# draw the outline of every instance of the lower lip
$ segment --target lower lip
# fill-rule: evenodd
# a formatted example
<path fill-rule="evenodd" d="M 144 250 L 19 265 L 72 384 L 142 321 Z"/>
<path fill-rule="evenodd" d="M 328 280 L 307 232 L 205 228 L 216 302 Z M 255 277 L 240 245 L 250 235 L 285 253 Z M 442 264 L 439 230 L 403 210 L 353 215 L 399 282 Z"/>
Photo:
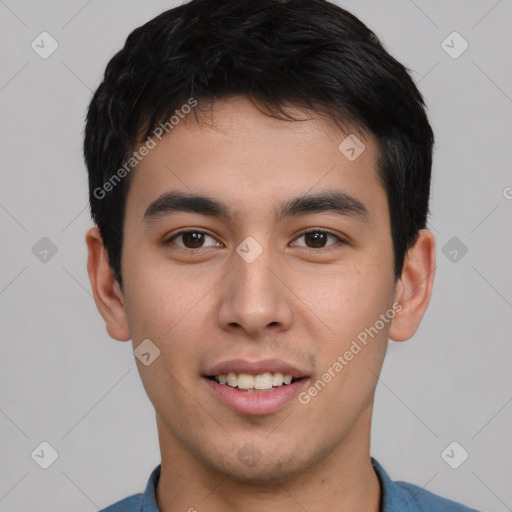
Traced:
<path fill-rule="evenodd" d="M 295 397 L 306 387 L 309 380 L 308 378 L 303 378 L 290 384 L 274 388 L 266 392 L 262 392 L 248 393 L 229 386 L 204 377 L 203 380 L 212 392 L 229 408 L 238 413 L 252 415 L 264 415 L 274 413 L 281 409 L 284 405 Z"/>

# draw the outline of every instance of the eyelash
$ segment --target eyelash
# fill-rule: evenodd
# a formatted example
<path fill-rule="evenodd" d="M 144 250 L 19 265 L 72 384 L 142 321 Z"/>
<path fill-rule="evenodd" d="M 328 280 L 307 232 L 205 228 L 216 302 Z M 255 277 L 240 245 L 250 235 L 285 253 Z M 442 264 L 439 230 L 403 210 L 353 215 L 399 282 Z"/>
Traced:
<path fill-rule="evenodd" d="M 305 231 L 298 236 L 294 241 L 310 233 L 319 233 L 333 236 L 337 239 L 336 243 L 328 245 L 324 247 L 317 248 L 313 248 L 304 246 L 299 246 L 307 249 L 311 249 L 316 251 L 325 250 L 340 243 L 343 244 L 347 244 L 344 240 L 337 235 L 328 230 L 317 228 L 312 228 L 306 231 Z M 197 233 L 206 235 L 212 238 L 215 238 L 207 232 L 197 229 L 187 230 L 180 231 L 176 233 L 165 242 L 167 244 L 171 244 L 174 240 L 182 235 L 190 233 Z M 202 249 L 206 249 L 208 247 L 191 248 L 180 246 L 178 246 L 182 249 L 193 251 L 198 251 Z"/>

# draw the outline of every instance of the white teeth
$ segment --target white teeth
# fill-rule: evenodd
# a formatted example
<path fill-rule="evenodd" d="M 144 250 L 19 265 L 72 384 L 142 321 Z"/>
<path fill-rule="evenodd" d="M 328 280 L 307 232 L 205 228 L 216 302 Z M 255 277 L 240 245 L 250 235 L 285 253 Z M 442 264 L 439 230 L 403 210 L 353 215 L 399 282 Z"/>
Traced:
<path fill-rule="evenodd" d="M 238 377 L 238 388 L 246 390 L 246 389 L 250 389 L 254 388 L 254 380 L 255 380 L 253 376 L 249 374 L 241 373 Z"/>
<path fill-rule="evenodd" d="M 273 375 L 273 379 L 272 384 L 274 386 L 281 386 L 283 383 L 283 374 L 279 372 Z"/>
<path fill-rule="evenodd" d="M 257 389 L 263 390 L 270 389 L 273 387 L 273 381 L 272 374 L 270 373 L 263 373 L 265 374 L 261 374 L 254 377 L 254 388 Z"/>
<path fill-rule="evenodd" d="M 268 372 L 254 376 L 250 374 L 244 373 L 237 374 L 234 372 L 230 372 L 226 374 L 220 374 L 215 376 L 216 381 L 220 384 L 226 384 L 231 387 L 237 387 L 242 390 L 249 390 L 253 389 L 262 390 L 269 390 L 273 387 L 278 387 L 291 384 L 292 380 L 292 375 L 284 375 L 280 372 L 272 373 Z"/>
<path fill-rule="evenodd" d="M 237 387 L 238 381 L 238 375 L 233 372 L 229 372 L 227 375 L 227 385 L 229 385 L 231 387 Z"/>

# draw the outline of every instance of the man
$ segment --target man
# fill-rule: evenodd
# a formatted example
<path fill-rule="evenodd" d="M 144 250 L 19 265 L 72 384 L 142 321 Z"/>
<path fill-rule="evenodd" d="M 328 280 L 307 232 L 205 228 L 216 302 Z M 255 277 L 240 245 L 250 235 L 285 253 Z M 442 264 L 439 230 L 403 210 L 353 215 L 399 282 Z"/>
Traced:
<path fill-rule="evenodd" d="M 409 484 L 392 482 L 380 464 L 370 457 L 370 431 L 374 394 L 389 339 L 402 342 L 414 334 L 429 304 L 435 267 L 435 239 L 426 227 L 434 137 L 425 113 L 423 99 L 405 69 L 384 50 L 376 36 L 353 15 L 323 0 L 195 0 L 165 12 L 130 34 L 123 49 L 110 62 L 88 110 L 84 149 L 89 175 L 91 211 L 97 226 L 87 233 L 88 270 L 96 303 L 111 337 L 121 341 L 132 339 L 140 375 L 156 413 L 162 463 L 154 469 L 145 491 L 109 507 L 105 511 L 304 511 L 462 511 L 470 509 Z"/>

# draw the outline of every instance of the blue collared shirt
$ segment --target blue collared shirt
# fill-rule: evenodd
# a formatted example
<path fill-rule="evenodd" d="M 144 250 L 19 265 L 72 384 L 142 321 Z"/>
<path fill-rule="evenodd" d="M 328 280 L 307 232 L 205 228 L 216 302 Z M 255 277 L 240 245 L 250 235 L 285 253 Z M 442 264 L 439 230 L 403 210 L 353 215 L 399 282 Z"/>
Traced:
<path fill-rule="evenodd" d="M 379 463 L 372 458 L 372 464 L 381 484 L 382 496 L 382 503 L 381 512 L 479 512 L 473 509 L 436 495 L 422 488 L 412 484 L 392 481 Z M 145 492 L 130 496 L 100 511 L 101 512 L 160 512 L 156 500 L 156 488 L 160 475 L 161 465 L 158 465 L 152 472 L 147 484 Z"/>

